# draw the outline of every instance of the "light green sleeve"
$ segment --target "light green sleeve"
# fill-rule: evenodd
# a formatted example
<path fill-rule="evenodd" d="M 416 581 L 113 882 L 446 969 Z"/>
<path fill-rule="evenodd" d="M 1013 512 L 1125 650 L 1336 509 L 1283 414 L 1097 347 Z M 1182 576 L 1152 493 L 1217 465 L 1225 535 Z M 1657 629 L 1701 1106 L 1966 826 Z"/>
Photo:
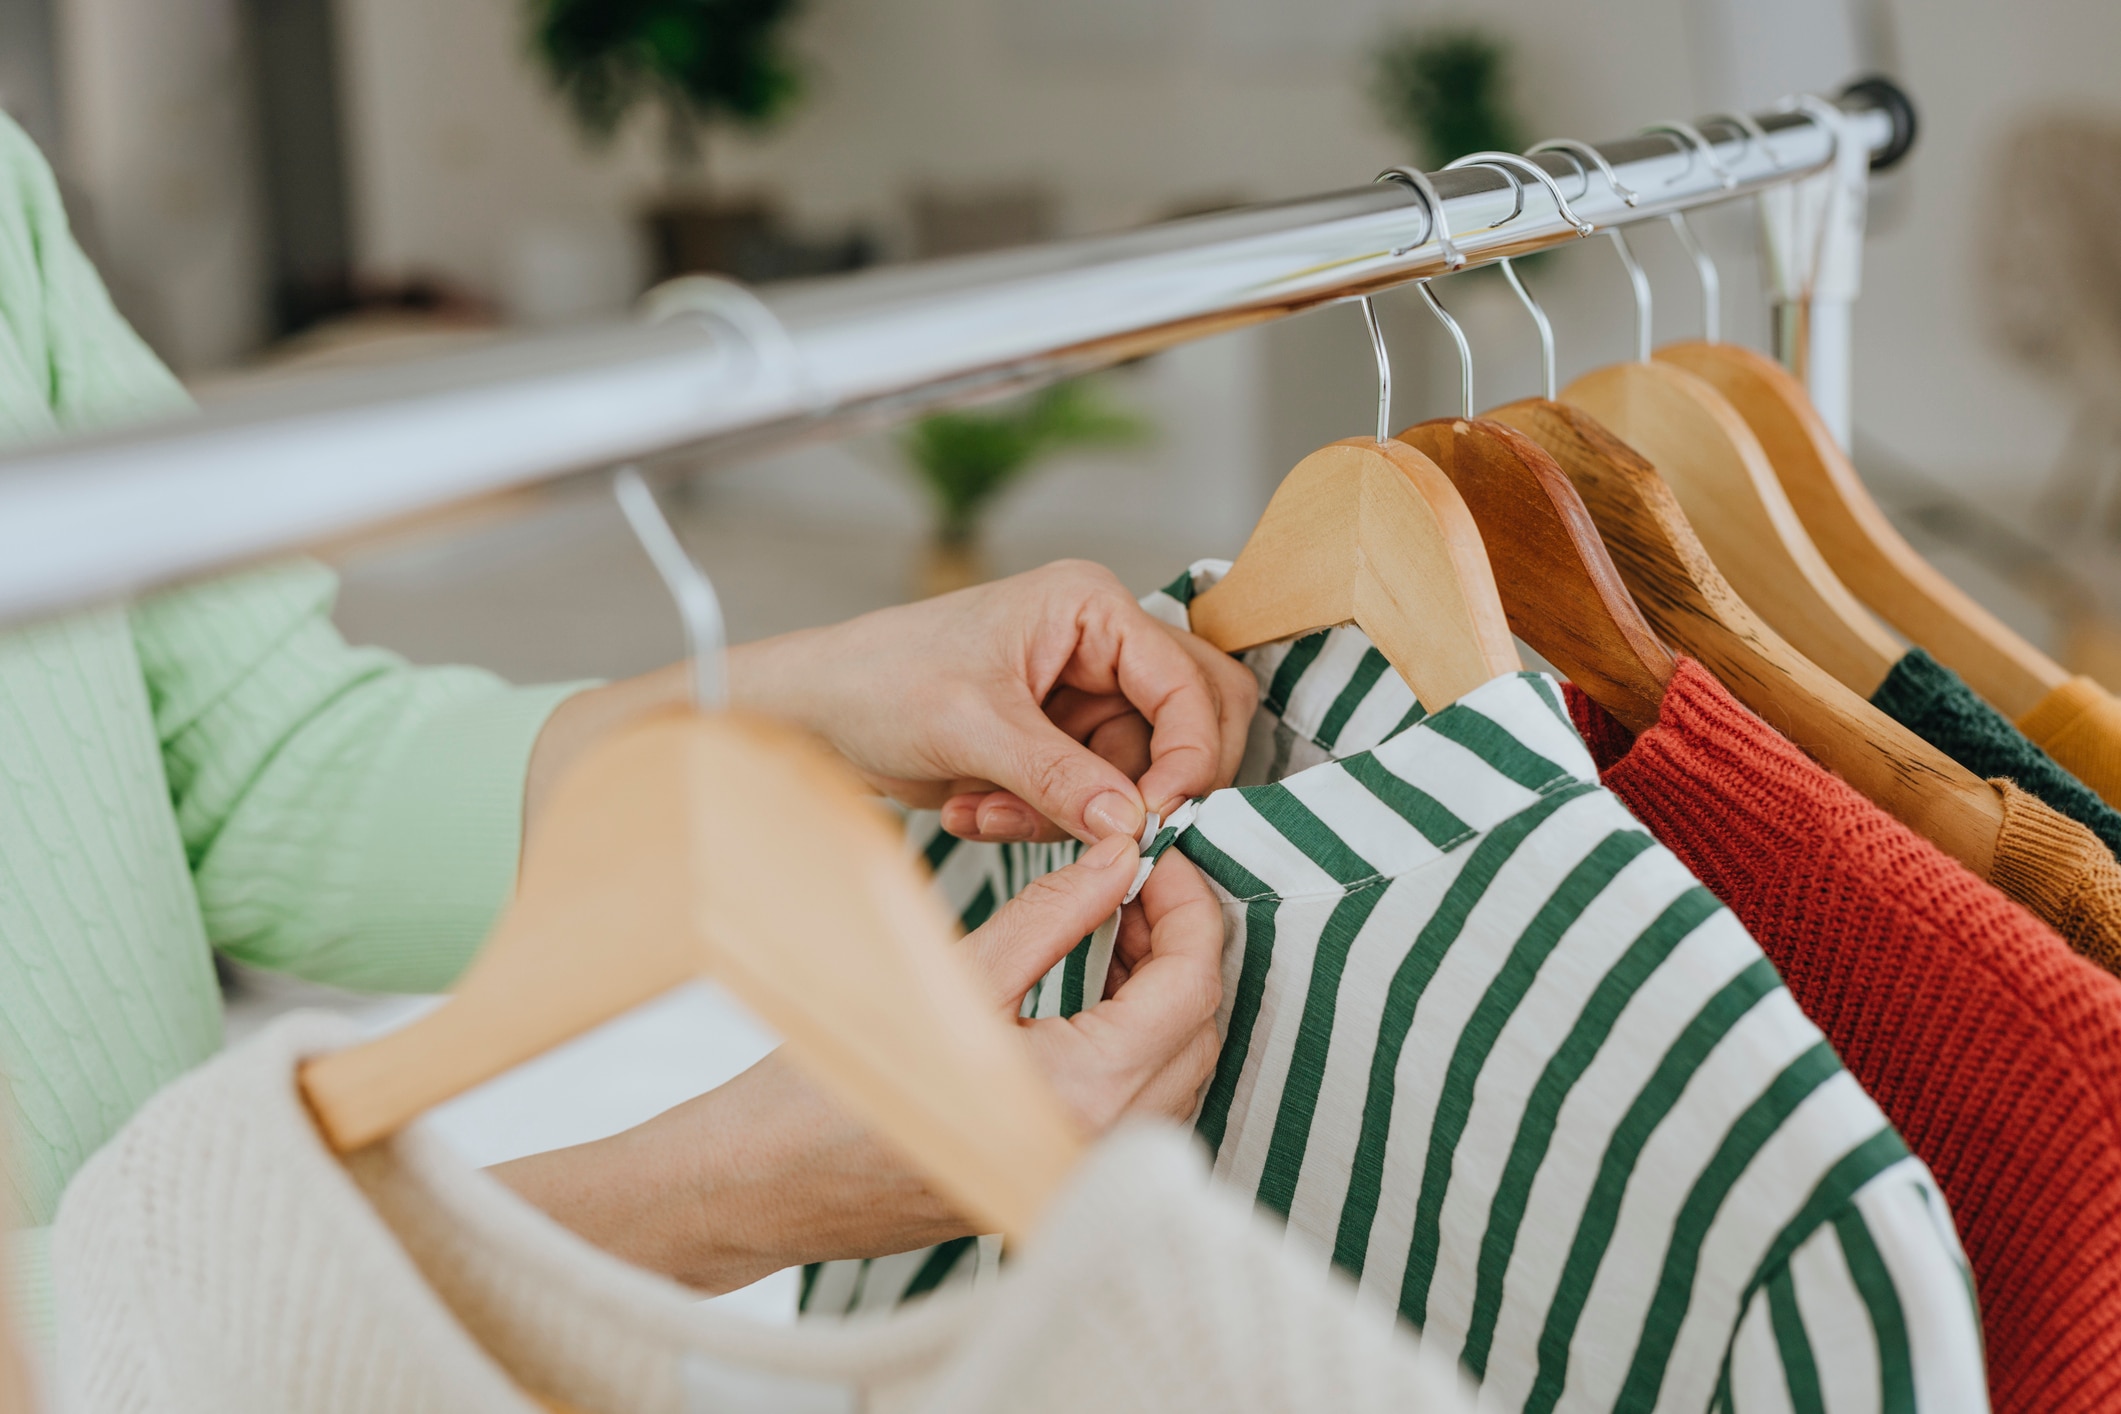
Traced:
<path fill-rule="evenodd" d="M 347 646 L 328 620 L 336 581 L 320 566 L 296 563 L 175 590 L 138 603 L 131 615 L 178 819 L 211 942 L 239 960 L 337 985 L 390 991 L 433 991 L 449 985 L 481 942 L 512 888 L 520 840 L 522 793 L 531 749 L 550 711 L 580 684 L 516 689 L 480 669 L 411 667 L 393 654 Z"/>
<path fill-rule="evenodd" d="M 172 797 L 211 941 L 238 959 L 338 984 L 385 990 L 434 990 L 449 984 L 478 945 L 512 886 L 521 828 L 521 795 L 531 747 L 551 708 L 580 685 L 513 690 L 489 673 L 465 669 L 415 669 L 385 652 L 348 648 L 328 620 L 336 582 L 321 566 L 295 564 L 178 589 L 141 602 L 130 612 L 133 635 L 151 699 Z M 189 403 L 180 385 L 121 317 L 70 232 L 49 168 L 20 129 L 0 115 L 0 221 L 14 233 L 0 244 L 0 313 L 28 365 L 21 381 L 40 388 L 52 423 L 73 430 L 183 411 Z"/>

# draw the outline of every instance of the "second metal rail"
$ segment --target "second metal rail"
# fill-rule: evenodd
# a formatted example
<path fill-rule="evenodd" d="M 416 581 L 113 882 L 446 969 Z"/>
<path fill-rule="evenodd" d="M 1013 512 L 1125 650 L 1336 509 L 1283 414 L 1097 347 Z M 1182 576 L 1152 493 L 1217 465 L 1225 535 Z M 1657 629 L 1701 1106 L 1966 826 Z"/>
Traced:
<path fill-rule="evenodd" d="M 1449 272 L 1421 194 L 1390 183 L 1172 222 L 1124 234 L 777 287 L 757 296 L 723 285 L 696 299 L 666 294 L 661 319 L 520 341 L 388 368 L 321 375 L 234 398 L 194 415 L 107 435 L 64 439 L 0 458 L 0 623 L 50 615 L 490 493 L 678 448 L 755 446 L 814 431 L 895 419 L 1014 386 L 1082 372 L 1210 334 Z M 1660 132 L 1597 145 L 1612 175 L 1565 151 L 1539 155 L 1578 217 L 1599 230 L 1734 198 L 1819 171 L 1832 159 L 1834 136 L 1817 119 L 1796 112 L 1759 115 L 1755 132 L 1735 120 L 1703 120 L 1715 158 Z M 1473 166 L 1430 174 L 1465 268 L 1579 239 L 1541 184 Z M 1842 132 L 1877 155 L 1905 146 L 1899 111 L 1861 87 L 1841 99 Z"/>

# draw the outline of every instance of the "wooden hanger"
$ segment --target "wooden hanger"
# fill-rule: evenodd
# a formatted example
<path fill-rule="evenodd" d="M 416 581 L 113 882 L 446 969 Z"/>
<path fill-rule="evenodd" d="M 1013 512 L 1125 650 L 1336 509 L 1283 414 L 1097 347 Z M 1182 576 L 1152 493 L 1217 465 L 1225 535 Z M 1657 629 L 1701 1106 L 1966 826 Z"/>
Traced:
<path fill-rule="evenodd" d="M 1303 459 L 1282 483 L 1227 575 L 1188 606 L 1193 631 L 1228 653 L 1346 623 L 1360 626 L 1431 713 L 1495 677 L 1521 669 L 1478 528 L 1449 479 L 1430 459 L 1407 445 L 1364 437 L 1336 442 Z"/>
<path fill-rule="evenodd" d="M 392 1135 L 426 1110 L 695 976 L 715 976 L 783 1038 L 792 1058 L 923 1168 L 955 1203 L 987 1228 L 1022 1238 L 1082 1152 L 1082 1142 L 1009 1025 L 982 1003 L 949 944 L 953 928 L 885 817 L 838 764 L 799 732 L 760 719 L 672 709 L 620 730 L 593 747 L 555 787 L 526 846 L 517 896 L 448 1002 L 399 1031 L 305 1063 L 300 1081 L 322 1131 L 344 1153 Z"/>
<path fill-rule="evenodd" d="M 1586 409 L 1606 428 L 1650 461 L 1672 487 L 1714 561 L 1749 605 L 1807 657 L 1866 698 L 1875 692 L 1904 650 L 1839 582 L 1811 542 L 1751 430 L 1709 384 L 1675 366 L 1650 361 L 1650 286 L 1622 233 L 1607 231 L 1636 291 L 1638 359 L 1590 373 L 1567 386 L 1560 399 Z"/>
<path fill-rule="evenodd" d="M 1400 432 L 1397 439 L 1423 452 L 1444 472 L 1463 499 L 1487 548 L 1511 629 L 1631 731 L 1640 732 L 1657 723 L 1658 705 L 1675 666 L 1672 657 L 1645 621 L 1614 566 L 1581 499 L 1558 464 L 1530 437 L 1497 421 L 1455 418 L 1426 421 Z"/>
<path fill-rule="evenodd" d="M 2015 720 L 2068 678 L 2067 670 L 2027 642 L 1943 576 L 1905 541 L 1875 502 L 1795 377 L 1773 360 L 1748 348 L 1693 340 L 1659 349 L 1654 358 L 1704 380 L 1728 401 L 1758 439 L 1779 482 L 1813 542 L 1842 583 L 1885 620 L 1959 674 L 1981 696 Z"/>
<path fill-rule="evenodd" d="M 1192 631 L 1229 653 L 1351 622 L 1362 629 L 1431 713 L 1495 677 L 1522 669 L 1479 531 L 1453 484 L 1427 456 L 1402 443 L 1385 439 L 1390 401 L 1389 364 L 1374 309 L 1366 298 L 1362 303 L 1379 363 L 1379 436 L 1340 440 L 1304 458 L 1281 484 L 1227 575 L 1188 606 Z"/>
<path fill-rule="evenodd" d="M 608 733 L 556 783 L 526 843 L 516 897 L 447 1003 L 401 1030 L 304 1064 L 300 1084 L 327 1140 L 346 1153 L 392 1135 L 424 1111 L 692 977 L 715 976 L 780 1035 L 795 1061 L 930 1175 L 940 1190 L 984 1228 L 1023 1238 L 1083 1151 L 1083 1142 L 1008 1022 L 985 1005 L 950 944 L 955 928 L 888 821 L 839 761 L 801 732 L 739 714 L 668 708 Z M 712 586 L 691 562 L 639 476 L 628 468 L 615 480 L 621 506 L 682 611 L 691 652 L 696 703 L 724 701 L 722 615 Z"/>
<path fill-rule="evenodd" d="M 1995 789 L 1895 722 L 1794 648 L 1755 615 L 1709 557 L 1675 494 L 1652 465 L 1577 406 L 1533 398 L 1492 410 L 1487 417 L 1522 431 L 1544 448 L 1570 477 L 1637 604 L 1663 640 L 1703 662 L 1742 703 L 1876 803 L 1984 878 L 1991 869 L 2003 805 Z"/>

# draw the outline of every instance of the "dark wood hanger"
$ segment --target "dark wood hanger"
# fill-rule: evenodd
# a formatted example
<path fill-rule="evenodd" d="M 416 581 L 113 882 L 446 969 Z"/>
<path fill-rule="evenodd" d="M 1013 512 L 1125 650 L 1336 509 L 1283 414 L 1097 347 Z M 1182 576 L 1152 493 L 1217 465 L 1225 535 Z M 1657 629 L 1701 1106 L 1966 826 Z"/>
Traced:
<path fill-rule="evenodd" d="M 1743 704 L 1857 789 L 1985 879 L 1991 870 L 2003 806 L 1997 790 L 1895 722 L 1799 652 L 1758 618 L 1725 580 L 1695 534 L 1673 491 L 1650 463 L 1578 407 L 1533 398 L 1492 410 L 1487 417 L 1522 431 L 1552 455 L 1571 480 L 1636 603 L 1665 642 L 1701 661 Z"/>
<path fill-rule="evenodd" d="M 1426 454 L 1452 482 L 1478 525 L 1512 631 L 1629 729 L 1638 733 L 1656 723 L 1659 705 L 1675 661 L 1646 622 L 1615 567 L 1582 500 L 1555 459 L 1522 432 L 1493 420 L 1445 418 L 1422 422 L 1399 433 L 1396 438 Z"/>

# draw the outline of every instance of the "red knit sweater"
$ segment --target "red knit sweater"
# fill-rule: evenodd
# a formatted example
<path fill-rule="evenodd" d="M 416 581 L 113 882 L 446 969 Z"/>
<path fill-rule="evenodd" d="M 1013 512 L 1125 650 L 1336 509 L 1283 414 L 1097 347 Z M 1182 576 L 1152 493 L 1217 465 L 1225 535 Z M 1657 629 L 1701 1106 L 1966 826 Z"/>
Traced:
<path fill-rule="evenodd" d="M 1625 729 L 1571 687 L 1568 706 L 1609 787 L 1744 923 L 1783 975 L 1793 995 L 1940 1182 L 1952 1206 L 1981 1299 L 1993 1404 L 1999 1412 L 2121 1409 L 2121 982 L 2078 957 L 2045 926 L 1818 765 L 1737 703 L 1698 663 L 1682 660 L 1662 704 L 1659 723 L 1631 743 Z"/>

